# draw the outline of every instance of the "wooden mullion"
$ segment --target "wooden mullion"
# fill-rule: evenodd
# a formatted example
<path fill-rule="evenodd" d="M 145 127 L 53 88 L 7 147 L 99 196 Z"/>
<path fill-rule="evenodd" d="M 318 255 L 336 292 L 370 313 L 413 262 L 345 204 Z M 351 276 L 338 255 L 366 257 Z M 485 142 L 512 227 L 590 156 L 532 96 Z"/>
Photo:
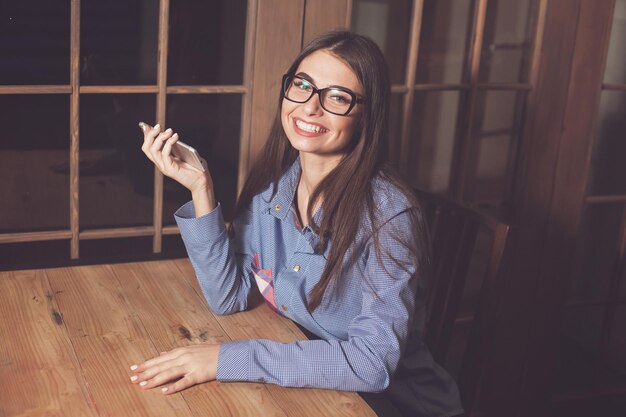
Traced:
<path fill-rule="evenodd" d="M 154 232 L 153 226 L 139 226 L 137 227 L 123 227 L 117 228 L 97 229 L 85 230 L 81 231 L 79 236 L 80 240 L 104 239 L 111 238 L 136 237 L 145 236 L 151 236 Z"/>
<path fill-rule="evenodd" d="M 616 203 L 622 202 L 626 202 L 626 194 L 619 194 L 615 195 L 599 195 L 587 196 L 584 201 L 588 204 Z"/>
<path fill-rule="evenodd" d="M 515 90 L 526 91 L 532 89 L 532 85 L 525 83 L 480 83 L 476 85 L 476 90 Z"/>
<path fill-rule="evenodd" d="M 244 52 L 243 86 L 245 90 L 242 100 L 240 128 L 239 159 L 237 185 L 237 198 L 245 183 L 249 171 L 251 140 L 252 96 L 253 88 L 255 53 L 255 45 L 257 22 L 257 16 L 258 4 L 257 0 L 249 0 L 247 5 L 246 28 Z"/>
<path fill-rule="evenodd" d="M 72 85 L 11 85 L 9 86 L 0 86 L 0 95 L 5 94 L 72 94 Z"/>
<path fill-rule="evenodd" d="M 353 0 L 347 0 L 346 3 L 346 14 L 345 27 L 347 28 L 351 28 L 353 7 Z"/>
<path fill-rule="evenodd" d="M 0 244 L 9 243 L 18 243 L 40 241 L 59 240 L 72 239 L 72 230 L 57 230 L 55 231 L 48 231 L 26 232 L 4 233 L 0 234 Z"/>
<path fill-rule="evenodd" d="M 79 98 L 80 54 L 80 0 L 71 0 L 71 7 L 70 60 L 70 83 L 71 87 L 70 104 L 70 150 L 69 161 L 70 173 L 69 177 L 70 181 L 70 228 L 71 232 L 70 255 L 71 259 L 79 259 L 79 120 L 80 102 Z"/>
<path fill-rule="evenodd" d="M 612 91 L 610 90 L 617 91 L 626 91 L 626 84 L 603 84 L 602 87 L 603 90 L 607 90 Z"/>
<path fill-rule="evenodd" d="M 129 94 L 154 93 L 158 93 L 158 86 L 149 85 L 141 86 L 136 85 L 104 86 L 93 86 L 80 86 L 79 91 L 82 94 L 98 94 L 102 93 Z"/>
<path fill-rule="evenodd" d="M 245 73 L 244 76 L 244 85 L 231 85 L 209 86 L 199 86 L 195 85 L 185 86 L 168 86 L 165 91 L 169 94 L 219 94 L 234 93 L 243 94 L 247 93 L 249 89 L 245 82 Z M 245 70 L 245 57 L 244 59 L 244 72 Z"/>
<path fill-rule="evenodd" d="M 411 89 L 404 85 L 392 85 L 391 88 L 391 92 L 392 94 L 399 93 L 405 94 L 406 93 Z"/>
<path fill-rule="evenodd" d="M 170 0 L 161 0 L 159 8 L 158 54 L 157 81 L 158 90 L 157 99 L 156 119 L 163 129 L 165 129 L 166 121 L 167 77 L 168 40 L 169 26 L 169 12 Z M 153 253 L 160 253 L 162 249 L 163 207 L 163 175 L 155 166 L 154 171 L 154 195 L 153 218 L 154 231 L 153 244 Z"/>
<path fill-rule="evenodd" d="M 428 83 L 423 84 L 415 84 L 413 87 L 414 90 L 419 91 L 457 91 L 466 90 L 470 89 L 470 86 L 466 84 L 444 84 Z"/>
<path fill-rule="evenodd" d="M 457 201 L 464 201 L 464 193 L 466 185 L 467 175 L 475 175 L 468 172 L 470 167 L 468 160 L 472 151 L 472 144 L 476 148 L 476 144 L 471 143 L 473 136 L 473 123 L 478 90 L 479 73 L 482 47 L 485 28 L 487 0 L 476 0 L 474 13 L 475 29 L 472 42 L 470 59 L 468 63 L 469 67 L 469 83 L 470 87 L 466 97 L 459 111 L 460 119 L 460 123 L 457 127 L 457 132 L 454 145 L 450 193 Z"/>
<path fill-rule="evenodd" d="M 526 103 L 528 102 L 528 93 L 522 97 L 517 96 L 516 103 L 515 117 L 519 119 L 516 127 L 519 132 L 519 134 L 511 144 L 507 163 L 506 182 L 504 200 L 510 202 L 513 198 L 513 192 L 518 163 L 521 147 L 521 139 L 523 136 L 523 127 L 526 115 L 525 114 Z M 537 12 L 537 19 L 535 25 L 533 39 L 533 48 L 528 78 L 528 84 L 522 84 L 520 85 L 530 87 L 519 90 L 525 90 L 532 91 L 537 82 L 539 66 L 539 62 L 541 58 L 541 48 L 545 27 L 547 8 L 547 0 L 539 0 L 539 4 Z M 529 13 L 533 12 L 530 4 L 530 9 Z"/>
<path fill-rule="evenodd" d="M 424 0 L 414 0 L 411 21 L 411 31 L 405 77 L 405 86 L 408 90 L 404 95 L 403 106 L 399 165 L 400 171 L 405 177 L 408 176 L 408 170 L 410 151 L 410 129 L 415 89 L 412 87 L 415 85 L 417 62 L 419 54 L 419 50 L 420 38 L 424 5 Z"/>
<path fill-rule="evenodd" d="M 550 0 L 540 0 L 537 20 L 534 37 L 534 44 L 531 65 L 529 75 L 529 83 L 533 90 L 536 87 L 539 74 L 543 41 L 546 25 L 548 2 Z"/>
<path fill-rule="evenodd" d="M 165 235 L 173 235 L 180 234 L 180 231 L 176 225 L 171 225 L 169 226 L 164 226 L 162 229 L 162 234 Z"/>

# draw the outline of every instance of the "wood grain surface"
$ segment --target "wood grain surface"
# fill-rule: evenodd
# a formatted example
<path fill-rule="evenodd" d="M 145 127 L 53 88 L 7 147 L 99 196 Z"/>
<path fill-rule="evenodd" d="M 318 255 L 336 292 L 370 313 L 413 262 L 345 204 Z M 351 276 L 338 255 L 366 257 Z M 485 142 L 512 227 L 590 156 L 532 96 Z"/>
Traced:
<path fill-rule="evenodd" d="M 158 389 L 147 391 L 141 390 L 129 382 L 129 366 L 177 347 L 198 343 L 217 343 L 254 338 L 264 338 L 288 342 L 306 338 L 294 323 L 277 315 L 261 303 L 246 312 L 225 316 L 213 315 L 205 304 L 188 259 L 124 264 L 86 266 L 40 270 L 0 272 L 0 416 L 220 416 L 375 416 L 367 404 L 356 393 L 311 389 L 300 389 L 250 383 L 222 383 L 215 381 L 195 386 L 180 393 L 165 396 Z"/>

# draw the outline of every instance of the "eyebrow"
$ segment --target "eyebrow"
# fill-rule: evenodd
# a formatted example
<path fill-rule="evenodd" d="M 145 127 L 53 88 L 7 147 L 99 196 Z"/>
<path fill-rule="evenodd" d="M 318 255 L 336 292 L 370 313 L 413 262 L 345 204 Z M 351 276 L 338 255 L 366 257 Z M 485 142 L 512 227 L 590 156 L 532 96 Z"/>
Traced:
<path fill-rule="evenodd" d="M 300 72 L 295 75 L 304 79 L 310 83 L 317 87 L 317 85 L 311 76 L 304 72 Z M 337 88 L 345 90 L 347 90 L 356 94 L 353 90 L 341 85 L 328 85 L 330 86 L 324 88 Z"/>

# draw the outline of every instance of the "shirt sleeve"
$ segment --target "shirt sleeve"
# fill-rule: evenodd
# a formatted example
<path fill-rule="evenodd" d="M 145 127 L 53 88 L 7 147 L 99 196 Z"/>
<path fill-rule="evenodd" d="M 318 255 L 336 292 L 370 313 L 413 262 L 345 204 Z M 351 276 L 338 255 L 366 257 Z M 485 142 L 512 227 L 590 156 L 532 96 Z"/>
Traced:
<path fill-rule="evenodd" d="M 406 244 L 400 243 L 408 239 L 413 239 L 409 211 L 403 211 L 384 224 L 379 230 L 380 253 L 374 250 L 371 238 L 367 245 L 368 255 L 361 282 L 362 296 L 362 307 L 360 313 L 351 321 L 348 331 L 348 340 L 312 340 L 284 343 L 268 340 L 253 340 L 225 343 L 221 346 L 218 360 L 217 379 L 223 381 L 245 381 L 271 383 L 291 387 L 312 387 L 351 391 L 378 392 L 387 388 L 400 360 L 408 334 L 414 310 L 416 294 L 417 267 Z"/>
<path fill-rule="evenodd" d="M 217 314 L 229 314 L 246 309 L 252 286 L 250 277 L 252 256 L 238 249 L 239 245 L 231 239 L 225 225 L 220 204 L 211 212 L 203 216 L 196 218 L 193 202 L 189 201 L 175 213 L 175 218 L 188 254 L 203 294 L 210 308 Z M 244 223 L 235 226 L 245 227 Z"/>

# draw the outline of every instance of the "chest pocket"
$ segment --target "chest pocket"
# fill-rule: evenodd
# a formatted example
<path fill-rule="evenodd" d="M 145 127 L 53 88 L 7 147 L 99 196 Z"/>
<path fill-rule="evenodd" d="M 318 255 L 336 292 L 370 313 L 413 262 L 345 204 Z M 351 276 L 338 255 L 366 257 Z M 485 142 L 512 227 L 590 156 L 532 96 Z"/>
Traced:
<path fill-rule="evenodd" d="M 258 288 L 265 301 L 272 310 L 277 313 L 280 314 L 276 304 L 274 290 L 274 279 L 272 270 L 267 268 L 262 268 L 260 264 L 259 254 L 258 253 L 254 255 L 251 266 L 252 273 Z"/>

